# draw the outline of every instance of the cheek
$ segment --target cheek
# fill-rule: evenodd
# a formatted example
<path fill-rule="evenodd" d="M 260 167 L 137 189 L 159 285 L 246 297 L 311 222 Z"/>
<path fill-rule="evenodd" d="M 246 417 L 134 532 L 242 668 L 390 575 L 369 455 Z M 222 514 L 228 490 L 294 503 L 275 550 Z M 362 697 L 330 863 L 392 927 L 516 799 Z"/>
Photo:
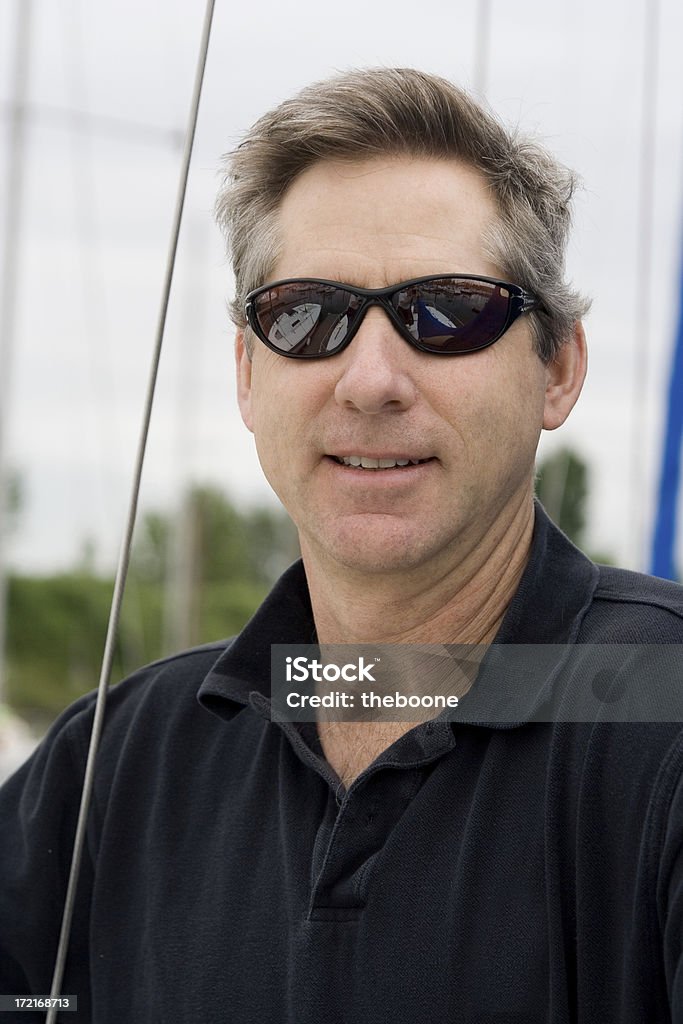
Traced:
<path fill-rule="evenodd" d="M 273 473 L 285 460 L 285 453 L 293 447 L 291 435 L 291 410 L 283 396 L 278 393 L 255 394 L 252 406 L 253 412 L 253 430 L 257 453 L 263 469 L 269 481 L 273 484 L 271 477 Z"/>
<path fill-rule="evenodd" d="M 437 413 L 448 420 L 469 465 L 481 467 L 483 463 L 489 472 L 499 463 L 528 463 L 533 461 L 541 430 L 544 410 L 545 376 L 543 365 L 532 352 L 525 358 L 510 358 L 511 352 L 493 346 L 470 358 L 463 356 L 463 365 L 456 365 L 446 381 L 442 381 L 439 389 Z"/>
<path fill-rule="evenodd" d="M 304 367 L 292 360 L 288 360 L 266 351 L 265 355 L 255 367 L 252 379 L 251 404 L 254 437 L 260 462 L 270 483 L 279 493 L 289 477 L 294 482 L 301 468 L 310 458 L 310 453 L 315 446 L 317 416 L 322 399 L 318 382 L 311 374 L 311 367 Z"/>
<path fill-rule="evenodd" d="M 273 402 L 261 404 L 257 403 L 254 421 L 254 438 L 257 455 L 264 476 L 272 489 L 285 507 L 289 508 L 295 476 L 295 466 L 292 457 L 292 443 L 287 443 L 285 439 L 287 432 L 284 422 Z"/>
<path fill-rule="evenodd" d="M 278 466 L 282 461 L 282 455 L 279 443 L 283 433 L 283 421 L 287 408 L 285 399 L 286 385 L 278 371 L 275 354 L 269 352 L 262 347 L 254 353 L 249 406 L 252 429 L 259 461 L 266 477 L 273 488 L 278 491 L 276 476 Z"/>
<path fill-rule="evenodd" d="M 515 368 L 515 372 L 508 375 L 505 390 L 497 407 L 493 412 L 496 421 L 495 434 L 502 455 L 512 472 L 525 475 L 528 471 L 532 472 L 542 428 L 544 412 L 545 378 L 541 364 L 530 361 L 525 365 Z"/>
<path fill-rule="evenodd" d="M 278 424 L 282 423 L 291 405 L 292 382 L 286 361 L 261 346 L 257 357 L 255 353 L 252 374 L 251 397 L 251 409 L 254 433 L 258 447 L 261 439 L 266 439 L 277 433 Z"/>

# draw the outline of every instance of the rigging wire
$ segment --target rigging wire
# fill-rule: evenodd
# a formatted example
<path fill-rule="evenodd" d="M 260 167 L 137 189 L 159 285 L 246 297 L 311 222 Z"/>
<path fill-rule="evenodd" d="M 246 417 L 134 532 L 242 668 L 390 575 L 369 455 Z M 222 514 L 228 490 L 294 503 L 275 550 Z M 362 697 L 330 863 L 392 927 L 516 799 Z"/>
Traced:
<path fill-rule="evenodd" d="M 199 221 L 189 218 L 185 228 L 187 264 L 180 331 L 186 342 L 179 347 L 180 358 L 177 375 L 174 451 L 173 458 L 176 489 L 179 496 L 175 513 L 170 519 L 169 555 L 165 572 L 162 626 L 162 650 L 164 654 L 199 643 L 200 611 L 198 591 L 200 570 L 198 562 L 197 504 L 193 497 L 194 488 L 191 483 L 192 467 L 196 462 L 198 412 L 202 408 L 200 375 L 203 361 L 206 315 L 209 304 L 202 292 L 206 290 L 206 276 L 197 274 L 196 269 L 207 262 L 205 251 L 209 242 L 206 218 Z"/>
<path fill-rule="evenodd" d="M 652 290 L 653 223 L 655 187 L 657 103 L 658 99 L 660 0 L 644 0 L 644 46 L 641 114 L 638 215 L 634 322 L 635 326 L 635 353 L 632 404 L 633 408 L 630 474 L 630 488 L 632 516 L 631 542 L 637 568 L 643 570 L 646 556 L 644 513 L 646 472 L 645 443 L 649 420 L 649 400 Z"/>
<path fill-rule="evenodd" d="M 22 230 L 23 198 L 26 175 L 24 164 L 26 141 L 25 107 L 29 84 L 32 0 L 17 0 L 16 43 L 14 49 L 13 89 L 12 116 L 9 136 L 6 196 L 6 211 L 0 287 L 0 703 L 4 698 L 6 679 L 5 663 L 6 656 L 8 588 L 7 555 L 7 532 L 9 477 L 7 462 L 7 436 L 20 277 L 22 265 Z"/>
<path fill-rule="evenodd" d="M 50 994 L 52 999 L 57 1000 L 61 991 L 89 809 L 93 789 L 95 764 L 104 718 L 104 714 L 130 554 L 143 466 L 152 410 L 181 223 L 210 36 L 215 0 L 207 0 L 185 142 L 155 340 L 134 470 L 128 511 L 117 571 L 101 670 L 68 883 Z M 56 1002 L 47 1012 L 45 1024 L 55 1024 L 57 1009 Z"/>
<path fill-rule="evenodd" d="M 476 8 L 475 51 L 473 79 L 474 90 L 480 97 L 484 97 L 488 88 L 488 82 L 490 47 L 491 0 L 477 0 Z"/>
<path fill-rule="evenodd" d="M 75 235 L 79 243 L 78 249 L 83 301 L 83 338 L 86 350 L 83 355 L 89 371 L 89 394 L 96 400 L 91 404 L 98 413 L 95 431 L 99 436 L 103 465 L 111 465 L 116 445 L 116 437 L 120 435 L 112 366 L 112 345 L 107 306 L 106 279 L 102 263 L 102 248 L 93 160 L 92 135 L 88 132 L 79 132 L 73 113 L 67 125 L 71 162 L 72 205 Z M 87 110 L 88 96 L 83 56 L 85 51 L 83 32 L 81 0 L 71 0 L 71 11 L 64 10 L 61 18 L 63 71 L 71 100 L 81 100 Z"/>
<path fill-rule="evenodd" d="M 78 131 L 78 124 L 68 125 L 71 154 L 74 217 L 82 286 L 83 310 L 83 339 L 85 347 L 82 363 L 88 376 L 88 385 L 84 390 L 90 400 L 90 414 L 94 417 L 93 431 L 80 431 L 76 446 L 87 436 L 99 441 L 100 455 L 99 494 L 101 511 L 118 507 L 113 491 L 110 470 L 115 463 L 121 432 L 119 410 L 113 372 L 113 349 L 107 303 L 106 277 L 103 266 L 101 234 L 99 230 L 96 187 L 93 163 L 92 133 Z M 84 61 L 85 49 L 82 0 L 71 0 L 71 12 L 64 9 L 61 24 L 63 32 L 62 56 L 67 89 L 72 103 L 80 101 L 88 108 L 88 94 Z M 129 579 L 127 599 L 135 604 L 135 614 L 126 617 L 119 639 L 124 655 L 124 663 L 133 663 L 133 648 L 144 650 L 139 590 Z M 134 628 L 135 636 L 129 636 Z"/>

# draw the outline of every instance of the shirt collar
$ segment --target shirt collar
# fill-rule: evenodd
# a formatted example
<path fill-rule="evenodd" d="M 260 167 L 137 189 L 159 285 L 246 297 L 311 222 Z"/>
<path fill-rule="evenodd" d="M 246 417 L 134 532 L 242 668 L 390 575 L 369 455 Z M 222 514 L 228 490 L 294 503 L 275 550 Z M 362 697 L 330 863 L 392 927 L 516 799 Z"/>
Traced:
<path fill-rule="evenodd" d="M 480 673 L 476 684 L 461 704 L 465 719 L 475 724 L 500 727 L 502 719 L 507 728 L 528 720 L 543 701 L 549 677 L 554 675 L 562 659 L 558 656 L 552 666 L 523 678 L 521 668 L 514 669 L 502 698 L 499 684 L 501 657 L 496 645 L 570 645 L 575 643 L 582 620 L 592 600 L 599 574 L 597 567 L 555 526 L 537 501 L 535 508 L 535 523 L 529 560 L 494 642 L 492 671 Z M 269 711 L 272 644 L 312 643 L 315 629 L 304 567 L 298 560 L 280 578 L 268 596 L 242 631 L 230 644 L 203 681 L 197 696 L 201 706 L 229 720 L 248 703 L 266 717 Z M 515 674 L 519 675 L 520 688 L 515 683 Z"/>

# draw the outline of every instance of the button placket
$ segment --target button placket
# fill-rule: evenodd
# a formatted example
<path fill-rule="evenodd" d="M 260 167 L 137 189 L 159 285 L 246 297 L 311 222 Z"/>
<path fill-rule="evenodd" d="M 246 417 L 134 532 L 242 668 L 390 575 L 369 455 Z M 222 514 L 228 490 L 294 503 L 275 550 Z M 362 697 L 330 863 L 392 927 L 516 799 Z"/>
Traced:
<path fill-rule="evenodd" d="M 374 861 L 407 807 L 421 787 L 423 772 L 414 768 L 401 771 L 385 768 L 358 780 L 347 793 L 337 815 L 320 871 L 313 887 L 309 916 L 315 916 L 316 909 L 337 907 L 347 909 L 354 907 L 361 910 L 365 903 L 365 891 L 370 870 Z"/>

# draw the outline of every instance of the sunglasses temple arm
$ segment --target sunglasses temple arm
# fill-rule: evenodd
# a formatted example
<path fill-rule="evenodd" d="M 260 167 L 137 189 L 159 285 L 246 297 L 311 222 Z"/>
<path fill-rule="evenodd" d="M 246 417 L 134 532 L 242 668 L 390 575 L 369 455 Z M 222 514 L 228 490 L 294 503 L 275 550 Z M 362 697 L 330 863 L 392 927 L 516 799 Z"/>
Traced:
<path fill-rule="evenodd" d="M 522 314 L 536 310 L 542 309 L 542 305 L 539 299 L 528 293 L 524 293 L 520 310 Z"/>

